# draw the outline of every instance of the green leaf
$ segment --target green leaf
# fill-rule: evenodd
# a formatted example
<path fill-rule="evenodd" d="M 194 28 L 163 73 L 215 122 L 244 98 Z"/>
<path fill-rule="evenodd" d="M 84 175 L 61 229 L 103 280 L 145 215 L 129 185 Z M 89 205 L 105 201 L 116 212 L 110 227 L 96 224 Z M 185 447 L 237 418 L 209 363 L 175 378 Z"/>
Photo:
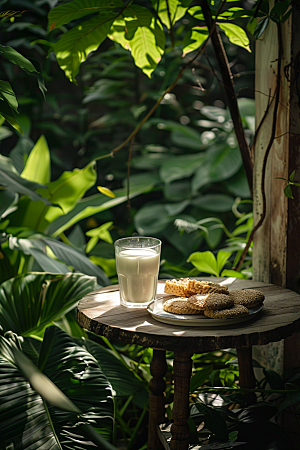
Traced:
<path fill-rule="evenodd" d="M 208 194 L 206 195 L 202 195 L 192 200 L 191 204 L 192 204 L 202 209 L 207 211 L 218 212 L 224 212 L 231 211 L 234 204 L 234 198 L 224 194 Z"/>
<path fill-rule="evenodd" d="M 75 20 L 94 13 L 98 13 L 104 11 L 111 11 L 118 7 L 124 6 L 121 0 L 101 0 L 101 2 L 98 0 L 74 0 L 67 3 L 56 7 L 50 10 L 48 17 L 49 21 L 49 27 L 50 31 L 55 28 L 61 27 L 63 25 Z"/>
<path fill-rule="evenodd" d="M 188 13 L 196 19 L 201 21 L 205 21 L 204 16 L 202 12 L 202 8 L 199 6 L 194 6 L 188 9 Z"/>
<path fill-rule="evenodd" d="M 222 250 L 219 250 L 217 254 L 217 261 L 218 273 L 220 274 L 223 268 L 230 257 L 232 253 L 231 252 L 227 252 Z"/>
<path fill-rule="evenodd" d="M 291 186 L 289 183 L 285 188 L 284 191 L 284 195 L 288 198 L 294 199 L 292 191 Z"/>
<path fill-rule="evenodd" d="M 62 450 L 62 448 L 79 448 L 83 450 L 89 450 L 92 441 L 99 448 L 106 450 L 117 450 L 92 428 L 90 424 L 101 423 L 101 431 L 108 439 L 112 431 L 113 408 L 111 386 L 103 374 L 97 362 L 93 356 L 81 347 L 75 344 L 68 335 L 56 327 L 51 327 L 46 330 L 44 341 L 41 345 L 36 341 L 34 352 L 42 363 L 42 372 L 33 366 L 26 356 L 15 348 L 16 335 L 8 339 L 0 337 L 1 354 L 0 359 L 0 376 L 1 380 L 0 395 L 1 411 L 0 422 L 1 434 L 8 449 L 18 447 L 21 450 L 37 449 L 50 450 Z M 58 406 L 51 406 L 52 397 L 48 406 L 43 398 L 51 393 L 46 390 L 49 385 L 58 400 Z M 22 347 L 27 350 L 29 341 L 26 337 Z M 36 389 L 29 386 L 28 377 Z M 18 370 L 18 366 L 23 369 L 24 375 Z M 32 352 L 27 354 L 31 358 Z M 67 412 L 72 410 L 77 412 Z"/>
<path fill-rule="evenodd" d="M 7 171 L 0 169 L 0 184 L 9 188 L 13 192 L 18 193 L 23 195 L 27 195 L 33 200 L 41 200 L 47 205 L 53 205 L 48 199 L 44 198 L 39 194 L 35 192 L 36 189 L 41 188 L 47 187 L 38 183 L 27 180 L 21 177 L 13 172 Z"/>
<path fill-rule="evenodd" d="M 14 128 L 20 133 L 22 134 L 22 129 L 19 124 L 16 118 L 13 110 L 8 104 L 3 101 L 0 100 L 0 115 Z"/>
<path fill-rule="evenodd" d="M 167 225 L 171 223 L 174 220 L 172 216 L 169 215 L 164 205 L 153 204 L 155 205 L 146 205 L 140 208 L 134 217 L 134 224 L 137 230 L 140 235 L 150 236 L 155 235 L 164 231 Z M 152 219 L 155 218 L 155 220 Z"/>
<path fill-rule="evenodd" d="M 126 30 L 125 37 L 128 41 L 130 46 L 132 56 L 137 67 L 141 68 L 144 73 L 145 73 L 149 78 L 159 62 L 164 52 L 165 44 L 165 35 L 162 26 L 155 18 L 148 9 L 140 6 L 130 6 L 125 9 L 124 14 L 126 25 Z"/>
<path fill-rule="evenodd" d="M 40 242 L 48 245 L 55 255 L 60 261 L 64 261 L 68 265 L 75 268 L 78 272 L 84 273 L 90 276 L 97 277 L 98 283 L 103 286 L 110 285 L 110 282 L 108 278 L 101 269 L 91 262 L 88 258 L 75 248 L 72 247 L 54 239 L 49 238 L 45 237 L 40 239 Z M 34 242 L 34 238 L 31 238 L 30 242 Z"/>
<path fill-rule="evenodd" d="M 115 198 L 116 196 L 110 189 L 105 187 L 99 186 L 97 186 L 98 191 L 105 195 L 112 198 Z"/>
<path fill-rule="evenodd" d="M 224 440 L 228 440 L 228 431 L 225 419 L 222 416 L 222 414 L 212 407 L 206 405 L 198 402 L 194 404 L 198 410 L 204 417 L 203 419 L 205 423 L 206 428 L 208 428 L 214 434 L 216 439 Z"/>
<path fill-rule="evenodd" d="M 201 27 L 194 27 L 189 30 L 185 35 L 183 41 L 183 57 L 187 54 L 191 52 L 200 48 L 201 46 L 209 36 L 208 28 L 205 26 Z"/>
<path fill-rule="evenodd" d="M 196 252 L 191 254 L 188 259 L 187 262 L 191 262 L 200 272 L 208 273 L 217 277 L 219 276 L 218 267 L 216 259 L 213 253 L 209 251 L 204 251 L 206 252 Z"/>
<path fill-rule="evenodd" d="M 48 232 L 54 237 L 55 237 L 79 221 L 103 211 L 104 211 L 127 201 L 127 191 L 126 187 L 124 189 L 120 189 L 115 191 L 116 198 L 106 200 L 108 199 L 99 194 L 81 199 L 70 212 L 60 217 L 48 226 Z M 130 182 L 130 193 L 129 198 L 133 198 L 141 193 L 150 191 L 153 188 L 157 181 L 152 173 L 148 173 L 138 177 L 137 181 L 132 187 L 132 179 L 135 177 L 131 177 Z"/>
<path fill-rule="evenodd" d="M 289 179 L 291 181 L 295 180 L 294 179 L 295 174 L 295 170 L 290 174 Z"/>
<path fill-rule="evenodd" d="M 3 215 L 12 204 L 16 201 L 17 197 L 14 193 L 8 190 L 4 190 L 6 191 L 0 191 L 0 217 L 1 219 Z"/>
<path fill-rule="evenodd" d="M 108 34 L 114 18 L 113 13 L 102 13 L 88 20 L 66 32 L 54 46 L 54 50 L 57 58 L 58 63 L 68 79 L 72 82 L 76 82 L 76 76 L 79 71 L 80 64 L 85 61 L 89 53 L 97 50 L 100 44 L 104 41 Z"/>
<path fill-rule="evenodd" d="M 203 386 L 205 382 L 209 379 L 209 375 L 210 375 L 213 369 L 213 365 L 209 365 L 202 367 L 201 370 L 197 370 L 197 372 L 191 377 L 190 384 L 190 393 L 192 393 L 198 389 L 199 387 Z"/>
<path fill-rule="evenodd" d="M 95 289 L 95 278 L 80 274 L 74 274 L 70 273 L 65 275 L 34 273 L 21 275 L 6 281 L 0 287 L 0 321 L 4 331 L 12 331 L 23 336 L 35 333 L 51 323 L 54 320 L 71 310 L 83 296 Z"/>
<path fill-rule="evenodd" d="M 50 181 L 50 153 L 47 142 L 44 136 L 41 136 L 35 145 L 30 153 L 26 163 L 25 167 L 21 175 L 24 178 L 31 181 L 43 184 L 45 184 Z"/>
<path fill-rule="evenodd" d="M 257 22 L 256 18 L 252 17 L 251 18 L 248 23 L 247 26 L 247 30 L 253 35 L 254 35 L 255 27 L 256 29 Z"/>
<path fill-rule="evenodd" d="M 90 253 L 90 251 L 94 248 L 98 241 L 100 239 L 108 243 L 113 244 L 113 240 L 109 232 L 109 230 L 114 222 L 108 222 L 98 227 L 93 229 L 86 232 L 86 235 L 92 238 L 88 243 L 86 249 L 86 253 Z"/>
<path fill-rule="evenodd" d="M 184 16 L 187 10 L 191 0 L 151 0 L 154 8 L 160 19 L 165 26 L 169 29 L 180 19 Z"/>
<path fill-rule="evenodd" d="M 186 178 L 192 175 L 204 161 L 205 157 L 203 154 L 199 154 L 192 155 L 180 155 L 175 157 L 171 157 L 164 163 L 162 165 L 159 173 L 161 178 L 165 183 L 169 183 L 175 180 Z"/>
<path fill-rule="evenodd" d="M 253 36 L 257 39 L 263 34 L 269 23 L 269 18 L 268 16 L 259 21 L 254 31 Z"/>
<path fill-rule="evenodd" d="M 222 271 L 221 276 L 228 277 L 234 277 L 240 279 L 246 279 L 248 278 L 247 275 L 240 272 L 238 272 L 234 270 L 228 270 L 226 269 Z"/>
<path fill-rule="evenodd" d="M 106 348 L 91 340 L 82 338 L 74 340 L 96 358 L 101 367 L 101 369 L 112 385 L 113 389 L 116 393 L 117 396 L 126 397 L 137 394 L 140 391 L 145 389 L 142 381 L 138 379 L 132 370 L 125 364 L 121 358 L 118 358 L 116 354 Z"/>
<path fill-rule="evenodd" d="M 218 23 L 219 27 L 223 30 L 230 41 L 232 43 L 245 49 L 250 52 L 251 52 L 249 39 L 247 35 L 243 29 L 237 25 L 230 23 Z"/>
<path fill-rule="evenodd" d="M 14 92 L 9 82 L 0 80 L 0 94 L 5 100 L 12 109 L 18 113 L 18 103 Z"/>
<path fill-rule="evenodd" d="M 14 64 L 18 65 L 20 67 L 24 70 L 25 69 L 30 72 L 35 72 L 37 71 L 33 64 L 26 58 L 23 56 L 18 52 L 11 47 L 5 46 L 0 45 L 0 54 Z"/>

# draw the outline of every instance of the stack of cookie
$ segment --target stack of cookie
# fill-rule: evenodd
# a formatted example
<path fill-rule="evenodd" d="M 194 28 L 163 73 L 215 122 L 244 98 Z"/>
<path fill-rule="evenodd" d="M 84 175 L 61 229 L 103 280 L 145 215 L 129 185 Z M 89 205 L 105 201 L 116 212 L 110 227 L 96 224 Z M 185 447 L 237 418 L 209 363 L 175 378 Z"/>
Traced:
<path fill-rule="evenodd" d="M 241 317 L 249 314 L 249 308 L 260 306 L 264 300 L 264 296 L 262 292 L 256 290 L 248 289 L 229 291 L 227 286 L 223 286 L 217 283 L 209 281 L 200 281 L 187 278 L 182 278 L 178 280 L 167 280 L 165 286 L 164 292 L 170 294 L 174 295 L 174 298 L 167 300 L 163 305 L 163 310 L 176 314 L 203 314 L 207 317 L 215 319 L 221 319 Z"/>

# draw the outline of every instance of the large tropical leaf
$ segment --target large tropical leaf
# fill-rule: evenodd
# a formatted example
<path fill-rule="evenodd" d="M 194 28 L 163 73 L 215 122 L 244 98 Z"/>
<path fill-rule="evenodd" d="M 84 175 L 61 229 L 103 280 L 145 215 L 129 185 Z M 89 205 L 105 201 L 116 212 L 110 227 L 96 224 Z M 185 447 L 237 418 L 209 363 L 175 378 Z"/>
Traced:
<path fill-rule="evenodd" d="M 187 10 L 191 0 L 151 0 L 154 8 L 162 22 L 169 30 L 174 24 L 176 22 L 184 16 Z"/>
<path fill-rule="evenodd" d="M 101 2 L 98 0 L 74 0 L 67 3 L 56 7 L 51 10 L 48 16 L 49 20 L 49 26 L 50 30 L 57 28 L 72 21 L 86 16 L 94 13 L 98 13 L 104 11 L 109 11 L 113 10 L 118 7 L 124 6 L 121 0 L 101 0 Z"/>
<path fill-rule="evenodd" d="M 28 273 L 30 274 L 21 275 L 6 281 L 0 286 L 0 323 L 5 331 L 12 331 L 20 335 L 28 335 L 36 333 L 40 331 L 55 320 L 72 309 L 82 297 L 94 289 L 96 285 L 95 279 L 81 274 L 74 274 L 70 273 L 65 275 L 38 273 Z"/>
<path fill-rule="evenodd" d="M 39 371 L 27 357 L 16 348 L 17 337 L 12 335 L 8 338 L 0 337 L 0 431 L 7 448 L 16 448 L 20 450 L 64 450 L 71 449 L 85 450 L 95 447 L 105 450 L 115 449 L 95 430 L 90 428 L 92 423 L 106 438 L 111 434 L 113 414 L 112 392 L 110 384 L 105 377 L 95 359 L 86 351 L 74 343 L 69 336 L 57 327 L 49 327 L 46 332 L 43 344 L 35 343 L 34 347 L 26 337 L 22 345 L 25 351 L 31 350 L 27 355 L 39 364 Z"/>
<path fill-rule="evenodd" d="M 85 61 L 90 52 L 97 50 L 99 46 L 106 38 L 113 21 L 116 15 L 110 12 L 105 14 L 104 12 L 78 25 L 64 34 L 61 38 L 54 46 L 54 50 L 57 58 L 57 62 L 64 71 L 66 76 L 70 81 L 75 82 L 75 78 L 79 71 L 80 64 Z"/>
<path fill-rule="evenodd" d="M 24 169 L 22 172 L 21 176 L 31 181 L 43 184 L 50 182 L 50 154 L 47 142 L 43 134 L 38 140 L 30 153 L 28 158 Z"/>
<path fill-rule="evenodd" d="M 164 52 L 165 44 L 165 36 L 162 27 L 149 10 L 143 7 L 134 5 L 126 8 L 124 12 L 124 27 L 122 32 L 122 23 L 118 18 L 116 24 L 116 29 L 113 28 L 107 35 L 126 49 L 130 49 L 133 58 L 137 67 L 141 68 L 144 73 L 149 77 L 150 77 L 160 60 Z"/>
<path fill-rule="evenodd" d="M 80 339 L 75 339 L 75 341 L 84 348 L 96 358 L 100 366 L 102 371 L 109 380 L 117 396 L 129 396 L 134 395 L 145 389 L 144 383 L 138 379 L 136 375 L 110 350 L 89 339 L 82 338 Z"/>
<path fill-rule="evenodd" d="M 14 49 L 12 47 L 0 45 L 0 55 L 4 57 L 10 61 L 14 64 L 18 65 L 20 67 L 24 70 L 31 72 L 35 72 L 37 71 L 33 64 L 26 58 Z"/>
<path fill-rule="evenodd" d="M 35 191 L 39 188 L 45 188 L 47 187 L 38 183 L 27 180 L 23 178 L 14 172 L 6 169 L 0 168 L 0 184 L 10 189 L 12 192 L 27 195 L 33 200 L 39 200 L 43 201 L 47 205 L 53 205 L 47 198 L 43 198 L 40 194 Z"/>

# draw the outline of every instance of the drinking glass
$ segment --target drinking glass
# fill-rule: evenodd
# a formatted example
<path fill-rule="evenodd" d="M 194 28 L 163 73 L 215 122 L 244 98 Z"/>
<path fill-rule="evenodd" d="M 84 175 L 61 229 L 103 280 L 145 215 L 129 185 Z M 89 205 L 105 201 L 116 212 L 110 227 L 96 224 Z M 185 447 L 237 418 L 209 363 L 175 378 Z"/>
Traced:
<path fill-rule="evenodd" d="M 157 285 L 160 261 L 161 241 L 155 238 L 138 236 L 140 237 L 131 237 L 119 239 L 115 243 L 116 268 L 119 282 L 120 302 L 123 306 L 138 308 L 146 307 L 156 297 Z"/>

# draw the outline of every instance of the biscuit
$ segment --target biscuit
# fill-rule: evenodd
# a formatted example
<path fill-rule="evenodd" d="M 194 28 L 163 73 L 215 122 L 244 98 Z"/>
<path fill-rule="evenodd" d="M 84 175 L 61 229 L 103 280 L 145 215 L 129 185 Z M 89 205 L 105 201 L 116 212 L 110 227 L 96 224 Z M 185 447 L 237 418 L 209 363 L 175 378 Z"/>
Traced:
<path fill-rule="evenodd" d="M 175 279 L 169 280 L 166 281 L 164 291 L 166 293 L 182 297 L 187 297 L 191 295 L 187 288 L 188 282 L 189 282 L 189 278 L 180 278 L 179 280 Z"/>
<path fill-rule="evenodd" d="M 192 308 L 188 305 L 187 300 L 186 298 L 182 297 L 178 298 L 175 298 L 167 300 L 162 306 L 164 311 L 177 314 L 199 314 L 199 311 Z"/>
<path fill-rule="evenodd" d="M 260 306 L 263 302 L 265 297 L 263 293 L 257 290 L 248 289 L 245 289 L 241 290 L 229 291 L 229 295 L 233 300 L 235 305 L 236 304 L 242 305 L 248 308 L 252 308 L 258 306 Z"/>
<path fill-rule="evenodd" d="M 241 305 L 235 305 L 231 307 L 231 308 L 218 310 L 214 310 L 208 309 L 204 310 L 204 315 L 207 317 L 214 319 L 228 319 L 240 317 L 249 315 L 249 311 L 248 310 L 245 306 Z"/>
<path fill-rule="evenodd" d="M 209 281 L 189 280 L 188 278 L 187 286 L 187 290 L 194 294 L 200 294 L 204 295 L 210 292 L 220 293 L 224 294 L 228 294 L 228 287 L 226 286 L 221 286 L 220 284 Z"/>
<path fill-rule="evenodd" d="M 187 303 L 191 306 L 189 307 L 197 309 L 200 311 L 204 311 L 206 309 L 211 309 L 216 310 L 228 308 L 234 305 L 234 300 L 225 294 L 213 293 L 209 293 L 205 295 L 197 294 L 191 296 L 187 299 Z"/>

